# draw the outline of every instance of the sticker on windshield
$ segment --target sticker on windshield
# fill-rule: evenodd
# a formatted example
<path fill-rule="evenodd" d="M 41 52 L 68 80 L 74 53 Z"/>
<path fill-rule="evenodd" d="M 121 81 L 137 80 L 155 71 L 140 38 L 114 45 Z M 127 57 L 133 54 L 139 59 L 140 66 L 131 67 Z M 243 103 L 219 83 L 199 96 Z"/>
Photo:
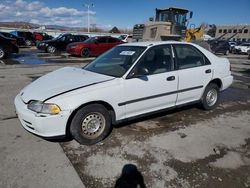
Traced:
<path fill-rule="evenodd" d="M 123 51 L 119 54 L 122 55 L 132 56 L 135 52 L 136 51 L 134 51 Z"/>

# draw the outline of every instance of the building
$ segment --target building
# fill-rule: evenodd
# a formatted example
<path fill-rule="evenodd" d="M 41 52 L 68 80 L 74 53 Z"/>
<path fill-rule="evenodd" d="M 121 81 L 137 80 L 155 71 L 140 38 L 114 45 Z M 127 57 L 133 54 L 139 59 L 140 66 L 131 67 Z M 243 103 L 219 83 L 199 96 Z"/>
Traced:
<path fill-rule="evenodd" d="M 216 33 L 215 38 L 218 38 L 226 40 L 242 42 L 250 42 L 250 25 L 222 25 L 220 26 L 216 26 Z"/>

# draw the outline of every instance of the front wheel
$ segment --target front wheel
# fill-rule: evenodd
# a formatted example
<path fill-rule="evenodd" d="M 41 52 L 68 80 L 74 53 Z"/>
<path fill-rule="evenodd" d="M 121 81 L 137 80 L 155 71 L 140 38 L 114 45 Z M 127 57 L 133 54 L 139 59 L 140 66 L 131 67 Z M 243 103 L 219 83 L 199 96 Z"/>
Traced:
<path fill-rule="evenodd" d="M 25 40 L 25 45 L 27 46 L 31 46 L 32 45 L 32 41 L 28 40 Z"/>
<path fill-rule="evenodd" d="M 93 104 L 86 106 L 77 111 L 75 115 L 72 120 L 70 128 L 70 132 L 74 139 L 80 143 L 80 144 L 87 145 L 91 145 L 99 142 L 103 140 L 110 132 L 112 128 L 110 115 L 108 111 L 103 105 L 97 104 Z"/>
<path fill-rule="evenodd" d="M 51 53 L 49 54 L 54 54 L 56 52 L 56 48 L 53 46 L 48 46 L 47 48 L 47 52 Z"/>
<path fill-rule="evenodd" d="M 89 57 L 90 55 L 90 50 L 87 48 L 83 48 L 81 51 L 81 57 Z"/>
<path fill-rule="evenodd" d="M 4 59 L 6 56 L 6 54 L 3 48 L 0 48 L 0 59 Z"/>
<path fill-rule="evenodd" d="M 220 96 L 219 87 L 215 84 L 212 83 L 208 85 L 205 90 L 202 97 L 201 102 L 202 107 L 206 110 L 211 110 L 215 108 L 218 104 Z"/>

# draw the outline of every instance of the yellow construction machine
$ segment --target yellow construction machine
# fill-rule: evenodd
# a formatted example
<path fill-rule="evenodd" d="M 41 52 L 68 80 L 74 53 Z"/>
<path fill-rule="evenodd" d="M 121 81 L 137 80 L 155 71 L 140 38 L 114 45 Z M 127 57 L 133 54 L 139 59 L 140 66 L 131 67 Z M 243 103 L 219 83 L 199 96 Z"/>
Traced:
<path fill-rule="evenodd" d="M 190 25 L 192 26 L 188 29 L 186 29 L 184 41 L 189 42 L 193 41 L 202 40 L 202 38 L 204 34 L 205 29 L 205 25 L 203 24 L 201 24 L 201 26 L 197 28 L 196 29 L 194 25 Z"/>
<path fill-rule="evenodd" d="M 188 21 L 193 17 L 193 12 L 186 9 L 181 8 L 177 8 L 171 7 L 172 8 L 159 9 L 155 9 L 155 18 L 149 18 L 149 21 L 143 24 L 136 24 L 133 29 L 133 40 L 138 41 L 156 41 L 177 40 L 192 41 L 201 39 L 204 33 L 205 26 L 202 24 L 199 28 L 191 27 L 187 30 Z M 189 19 L 187 17 L 189 13 Z"/>
<path fill-rule="evenodd" d="M 176 40 L 180 40 L 184 38 L 187 27 L 186 27 L 188 20 L 192 18 L 193 13 L 185 9 L 181 8 L 177 8 L 171 7 L 172 8 L 160 9 L 155 8 L 155 16 L 154 18 L 150 18 L 149 21 L 143 24 L 136 24 L 133 29 L 133 39 L 137 41 L 155 41 Z M 187 20 L 187 15 L 189 12 L 189 17 Z"/>

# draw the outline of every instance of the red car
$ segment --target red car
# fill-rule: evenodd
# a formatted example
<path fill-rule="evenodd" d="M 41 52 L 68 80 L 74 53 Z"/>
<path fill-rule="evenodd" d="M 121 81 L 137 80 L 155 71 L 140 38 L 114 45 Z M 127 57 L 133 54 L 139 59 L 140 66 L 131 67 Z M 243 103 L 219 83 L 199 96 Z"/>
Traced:
<path fill-rule="evenodd" d="M 69 54 L 83 57 L 96 56 L 98 56 L 103 53 L 115 46 L 120 44 L 124 43 L 124 42 L 117 38 L 112 37 L 108 36 L 99 36 L 95 37 L 92 37 L 88 39 L 83 42 L 79 42 L 71 43 L 68 45 L 66 50 Z"/>
<path fill-rule="evenodd" d="M 33 32 L 33 34 L 35 41 L 40 41 L 53 39 L 51 38 L 54 38 L 46 33 Z"/>

